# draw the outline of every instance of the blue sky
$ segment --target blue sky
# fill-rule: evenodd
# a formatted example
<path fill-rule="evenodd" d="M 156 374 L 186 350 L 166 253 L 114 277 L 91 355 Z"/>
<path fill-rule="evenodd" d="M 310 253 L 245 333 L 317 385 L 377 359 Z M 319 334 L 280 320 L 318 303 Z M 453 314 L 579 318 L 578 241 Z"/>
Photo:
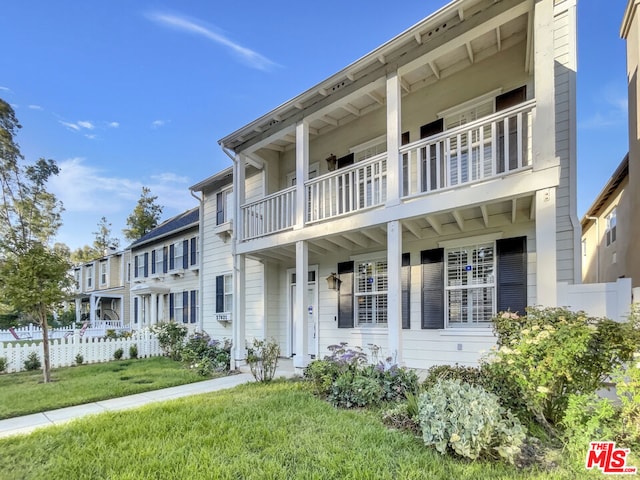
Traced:
<path fill-rule="evenodd" d="M 4 46 L 0 61 L 0 97 L 12 104 L 23 127 L 17 141 L 28 161 L 43 157 L 56 159 L 63 171 L 50 187 L 65 204 L 64 222 L 57 239 L 74 248 L 92 242 L 97 223 L 103 214 L 113 225 L 113 234 L 118 237 L 144 186 L 148 186 L 164 208 L 163 220 L 196 205 L 187 187 L 231 164 L 217 145 L 217 140 L 302 92 L 379 46 L 448 2 L 443 0 L 351 1 L 326 0 L 320 3 L 280 0 L 274 2 L 140 1 L 31 0 L 20 2 L 4 2 L 0 19 L 0 43 Z M 581 217 L 628 150 L 626 92 L 625 45 L 618 35 L 626 0 L 578 0 L 578 213 Z"/>

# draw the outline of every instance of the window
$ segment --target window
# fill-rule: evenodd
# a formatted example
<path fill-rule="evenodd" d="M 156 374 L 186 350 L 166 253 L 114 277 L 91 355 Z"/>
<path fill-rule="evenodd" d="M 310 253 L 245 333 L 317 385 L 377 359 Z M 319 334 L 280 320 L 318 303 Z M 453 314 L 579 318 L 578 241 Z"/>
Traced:
<path fill-rule="evenodd" d="M 581 243 L 582 249 L 582 256 L 585 257 L 587 256 L 587 241 L 586 239 L 582 239 Z"/>
<path fill-rule="evenodd" d="M 616 222 L 617 224 L 616 215 L 616 208 L 614 207 L 611 211 L 606 217 L 606 233 L 605 231 L 606 239 L 606 245 L 608 246 L 616 241 Z"/>
<path fill-rule="evenodd" d="M 87 278 L 87 289 L 92 289 L 94 285 L 93 278 L 93 265 L 88 265 L 86 266 Z"/>
<path fill-rule="evenodd" d="M 188 259 L 188 241 L 179 241 L 171 245 L 170 249 L 169 270 L 183 269 Z"/>
<path fill-rule="evenodd" d="M 108 275 L 108 261 L 106 260 L 102 260 L 104 261 L 100 261 L 99 265 L 100 271 L 100 285 L 102 286 L 107 285 Z"/>
<path fill-rule="evenodd" d="M 357 324 L 361 326 L 387 325 L 387 292 L 388 288 L 387 265 L 386 259 L 383 260 L 377 260 L 356 262 L 355 269 L 355 293 L 354 291 Z"/>
<path fill-rule="evenodd" d="M 164 248 L 157 248 L 154 252 L 154 257 L 152 260 L 153 270 L 152 268 L 152 273 L 159 274 L 163 272 L 164 258 Z"/>
<path fill-rule="evenodd" d="M 185 306 L 183 299 L 184 296 L 182 292 L 179 292 L 174 294 L 172 292 L 171 296 L 173 297 L 174 313 L 173 319 L 176 321 L 183 321 L 183 315 L 186 311 L 184 310 L 189 306 Z"/>
<path fill-rule="evenodd" d="M 496 297 L 495 270 L 495 247 L 493 242 L 479 245 L 451 248 L 445 251 L 445 301 L 447 324 L 451 327 L 459 326 L 490 325 L 491 319 L 495 312 Z"/>
<path fill-rule="evenodd" d="M 127 264 L 127 282 L 130 282 L 131 278 L 131 264 L 129 261 Z"/>
<path fill-rule="evenodd" d="M 231 202 L 232 198 L 232 190 L 225 190 L 225 191 L 217 193 L 216 198 L 216 207 L 217 211 L 216 216 L 216 225 L 220 225 L 230 221 L 232 212 Z"/>
<path fill-rule="evenodd" d="M 193 266 L 197 266 L 199 261 L 199 237 L 195 236 L 197 237 L 192 237 L 190 240 L 190 265 Z"/>
<path fill-rule="evenodd" d="M 135 258 L 135 277 L 138 278 L 143 278 L 145 273 L 145 268 L 144 255 L 140 254 L 142 255 L 136 255 Z"/>
<path fill-rule="evenodd" d="M 81 287 L 80 283 L 81 279 L 81 270 L 79 269 L 75 269 L 74 272 L 75 285 L 77 290 L 79 290 Z"/>
<path fill-rule="evenodd" d="M 231 274 L 224 275 L 216 276 L 216 313 L 221 313 L 232 312 L 233 301 L 233 297 L 232 293 L 233 289 L 233 278 Z"/>

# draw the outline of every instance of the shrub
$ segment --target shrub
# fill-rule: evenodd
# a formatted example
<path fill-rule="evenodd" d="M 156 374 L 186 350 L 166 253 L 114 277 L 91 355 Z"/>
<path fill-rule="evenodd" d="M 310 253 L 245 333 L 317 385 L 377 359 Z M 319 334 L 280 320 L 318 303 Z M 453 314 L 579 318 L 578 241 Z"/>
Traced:
<path fill-rule="evenodd" d="M 328 395 L 331 391 L 332 385 L 341 372 L 337 364 L 328 360 L 314 360 L 305 367 L 303 375 L 311 384 L 314 394 L 319 395 Z"/>
<path fill-rule="evenodd" d="M 41 362 L 37 353 L 33 351 L 27 356 L 27 360 L 24 363 L 24 368 L 28 371 L 32 371 L 37 370 L 41 368 Z"/>
<path fill-rule="evenodd" d="M 419 380 L 416 373 L 412 370 L 399 367 L 395 364 L 390 364 L 388 358 L 387 362 L 381 362 L 376 365 L 372 365 L 365 367 L 362 371 L 364 375 L 371 378 L 377 382 L 382 389 L 381 401 L 393 402 L 405 399 L 408 393 L 418 393 Z"/>
<path fill-rule="evenodd" d="M 412 416 L 410 410 L 408 403 L 398 403 L 391 408 L 383 412 L 382 416 L 382 420 L 384 424 L 390 427 L 411 432 L 417 435 L 420 430 L 417 416 Z"/>
<path fill-rule="evenodd" d="M 137 359 L 138 357 L 138 348 L 136 344 L 132 344 L 129 348 L 129 358 L 132 359 Z"/>
<path fill-rule="evenodd" d="M 248 345 L 247 361 L 249 364 L 251 372 L 256 380 L 262 382 L 268 382 L 272 380 L 275 374 L 277 367 L 278 358 L 280 354 L 280 346 L 273 340 L 262 340 L 254 339 L 250 347 Z"/>
<path fill-rule="evenodd" d="M 334 406 L 346 408 L 375 406 L 381 403 L 384 392 L 383 388 L 376 379 L 361 374 L 349 372 L 343 373 L 333 382 L 329 399 Z"/>
<path fill-rule="evenodd" d="M 451 450 L 461 456 L 472 459 L 481 457 L 492 458 L 501 457 L 512 464 L 525 437 L 525 431 L 518 419 L 500 405 L 496 396 L 479 387 L 463 383 L 458 380 L 441 380 L 419 396 L 419 423 L 422 430 L 424 444 L 434 446 L 442 455 Z"/>
<path fill-rule="evenodd" d="M 342 342 L 339 344 L 331 345 L 326 348 L 332 353 L 328 356 L 325 356 L 325 360 L 334 363 L 342 373 L 348 371 L 354 372 L 358 371 L 360 367 L 367 363 L 367 356 L 359 346 L 349 347 L 347 342 Z"/>
<path fill-rule="evenodd" d="M 482 386 L 482 373 L 479 368 L 462 366 L 457 364 L 453 365 L 434 365 L 427 370 L 427 375 L 422 384 L 423 389 L 428 389 L 435 385 L 440 380 L 454 380 L 456 379 L 462 382 L 472 384 L 470 385 Z"/>
<path fill-rule="evenodd" d="M 114 355 L 114 359 L 116 360 L 120 360 L 123 356 L 124 351 L 123 350 L 122 348 L 119 348 L 115 350 Z"/>
<path fill-rule="evenodd" d="M 181 360 L 181 352 L 187 332 L 187 327 L 173 322 L 169 322 L 167 323 L 161 323 L 152 327 L 152 331 L 157 335 L 160 346 L 167 356 L 175 360 Z"/>
<path fill-rule="evenodd" d="M 196 332 L 191 335 L 182 349 L 181 354 L 182 361 L 186 363 L 192 368 L 196 369 L 202 376 L 209 376 L 214 372 L 224 372 L 229 370 L 230 366 L 230 358 L 231 344 L 228 340 L 222 341 L 211 339 L 209 335 L 203 332 Z"/>
<path fill-rule="evenodd" d="M 75 362 L 78 366 L 83 364 L 84 363 L 84 359 L 80 352 L 75 357 Z"/>
<path fill-rule="evenodd" d="M 8 365 L 8 361 L 6 357 L 0 357 L 0 373 L 4 373 L 7 369 Z"/>
<path fill-rule="evenodd" d="M 627 369 L 619 371 L 616 376 L 616 390 L 621 402 L 620 419 L 619 425 L 621 430 L 618 436 L 620 441 L 624 442 L 628 445 L 636 448 L 640 448 L 640 354 L 637 353 Z"/>
<path fill-rule="evenodd" d="M 502 313 L 494 318 L 494 329 L 499 349 L 488 357 L 495 375 L 514 382 L 527 408 L 548 431 L 555 433 L 554 427 L 563 419 L 571 394 L 589 394 L 595 392 L 614 369 L 630 359 L 640 338 L 637 320 L 621 323 L 610 320 L 587 317 L 583 312 L 572 312 L 562 308 L 528 308 L 525 318 L 509 312 Z"/>

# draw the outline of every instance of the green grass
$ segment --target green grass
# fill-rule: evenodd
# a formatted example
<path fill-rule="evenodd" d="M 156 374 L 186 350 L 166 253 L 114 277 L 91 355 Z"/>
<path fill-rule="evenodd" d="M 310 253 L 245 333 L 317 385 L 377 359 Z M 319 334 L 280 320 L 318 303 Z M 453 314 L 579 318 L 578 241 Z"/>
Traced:
<path fill-rule="evenodd" d="M 508 465 L 462 461 L 443 456 L 423 445 L 421 440 L 403 432 L 388 430 L 372 412 L 338 410 L 304 390 L 300 383 L 278 381 L 269 385 L 249 384 L 229 390 L 150 405 L 136 410 L 107 413 L 79 420 L 70 424 L 39 430 L 30 435 L 0 440 L 0 478 L 39 479 L 278 479 L 550 479 L 579 478 L 574 471 L 559 470 L 549 473 L 517 469 Z"/>
<path fill-rule="evenodd" d="M 47 384 L 42 383 L 42 374 L 41 370 L 0 375 L 0 419 L 18 416 L 143 392 L 200 381 L 204 378 L 187 369 L 180 363 L 165 357 L 155 357 L 146 359 L 116 361 L 105 363 L 76 366 L 52 370 L 52 382 Z"/>

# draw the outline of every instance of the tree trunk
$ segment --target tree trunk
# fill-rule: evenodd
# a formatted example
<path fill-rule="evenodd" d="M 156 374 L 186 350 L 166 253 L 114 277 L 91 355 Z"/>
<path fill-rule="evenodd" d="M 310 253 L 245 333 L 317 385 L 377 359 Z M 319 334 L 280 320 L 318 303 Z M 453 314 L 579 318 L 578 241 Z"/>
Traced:
<path fill-rule="evenodd" d="M 40 324 L 42 329 L 43 349 L 43 371 L 44 383 L 50 383 L 50 359 L 48 329 L 48 325 L 46 311 L 45 307 L 41 307 L 39 312 L 40 318 Z"/>

